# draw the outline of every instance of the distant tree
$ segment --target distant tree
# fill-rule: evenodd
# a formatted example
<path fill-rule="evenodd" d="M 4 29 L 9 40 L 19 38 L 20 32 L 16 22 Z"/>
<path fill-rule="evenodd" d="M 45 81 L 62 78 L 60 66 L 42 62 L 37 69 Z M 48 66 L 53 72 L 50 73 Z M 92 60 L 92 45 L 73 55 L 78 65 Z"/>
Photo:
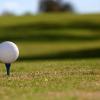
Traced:
<path fill-rule="evenodd" d="M 62 4 L 62 0 L 41 0 L 40 3 L 40 12 L 65 12 L 63 11 L 73 12 L 74 11 L 72 5 L 68 3 L 66 4 Z"/>
<path fill-rule="evenodd" d="M 34 15 L 30 12 L 26 12 L 22 15 L 25 16 L 32 16 Z"/>
<path fill-rule="evenodd" d="M 70 3 L 67 3 L 62 6 L 62 11 L 73 12 L 74 12 L 74 9 Z"/>
<path fill-rule="evenodd" d="M 40 11 L 45 12 L 51 12 L 60 10 L 58 2 L 54 0 L 41 0 L 40 5 Z"/>
<path fill-rule="evenodd" d="M 15 16 L 15 14 L 11 12 L 7 11 L 4 11 L 2 14 L 2 16 Z"/>

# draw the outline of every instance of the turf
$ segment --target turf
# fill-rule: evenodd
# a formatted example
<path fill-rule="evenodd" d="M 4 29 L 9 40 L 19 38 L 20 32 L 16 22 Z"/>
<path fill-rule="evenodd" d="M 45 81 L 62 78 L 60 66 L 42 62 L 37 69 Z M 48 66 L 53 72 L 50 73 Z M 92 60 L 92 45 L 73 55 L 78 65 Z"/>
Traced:
<path fill-rule="evenodd" d="M 21 100 L 19 99 L 28 100 L 83 100 L 100 100 L 100 95 L 99 97 L 100 91 L 100 49 L 100 15 L 86 15 L 54 14 L 42 14 L 34 16 L 6 17 L 0 17 L 0 42 L 7 41 L 7 40 L 15 42 L 18 46 L 20 51 L 20 55 L 18 61 L 12 64 L 11 71 L 11 76 L 7 77 L 4 64 L 0 63 L 0 98 L 3 100 Z"/>
<path fill-rule="evenodd" d="M 41 61 L 17 62 L 13 64 L 12 63 L 11 73 L 10 77 L 7 77 L 5 72 L 5 68 L 3 64 L 1 65 L 2 67 L 0 71 L 0 86 L 1 90 L 0 93 L 0 97 L 4 100 L 15 100 L 22 99 L 27 100 L 27 99 L 31 100 L 35 99 L 36 100 L 61 100 L 59 99 L 66 100 L 99 100 L 100 98 L 99 94 L 100 88 L 100 83 L 99 85 L 100 77 L 100 67 L 99 69 L 100 64 L 100 62 L 99 64 L 100 59 L 91 59 L 87 60 L 71 60 L 55 61 Z"/>

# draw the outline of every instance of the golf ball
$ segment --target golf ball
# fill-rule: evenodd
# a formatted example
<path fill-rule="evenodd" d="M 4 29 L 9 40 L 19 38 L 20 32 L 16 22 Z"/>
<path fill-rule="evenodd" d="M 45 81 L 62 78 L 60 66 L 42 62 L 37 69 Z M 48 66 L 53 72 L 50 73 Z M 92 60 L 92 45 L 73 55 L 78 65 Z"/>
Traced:
<path fill-rule="evenodd" d="M 0 61 L 4 63 L 11 63 L 17 60 L 17 59 L 19 55 L 19 50 L 16 44 L 12 42 L 8 41 L 0 43 Z"/>

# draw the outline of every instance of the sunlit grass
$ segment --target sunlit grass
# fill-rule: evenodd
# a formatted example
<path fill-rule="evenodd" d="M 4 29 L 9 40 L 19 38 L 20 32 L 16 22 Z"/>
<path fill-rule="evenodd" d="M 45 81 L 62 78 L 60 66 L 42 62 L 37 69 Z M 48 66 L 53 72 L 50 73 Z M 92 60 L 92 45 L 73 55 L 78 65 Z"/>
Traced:
<path fill-rule="evenodd" d="M 77 100 L 75 98 L 83 100 L 84 100 L 85 97 L 88 100 L 90 100 L 93 96 L 94 94 L 95 98 L 98 98 L 99 96 L 98 94 L 100 90 L 99 78 L 100 80 L 100 67 L 99 69 L 100 64 L 99 61 L 100 59 L 88 60 L 83 60 L 74 60 L 56 61 L 43 61 L 23 62 L 19 62 L 12 64 L 11 70 L 11 74 L 8 78 L 8 76 L 6 76 L 5 69 L 3 64 L 0 64 L 1 68 L 0 75 L 0 89 L 1 87 L 0 97 L 1 97 L 5 100 L 7 96 L 8 100 L 15 100 L 23 98 L 25 98 L 25 100 L 27 100 L 28 96 L 30 99 L 30 100 L 34 100 L 33 99 L 35 96 L 36 100 L 46 100 L 47 97 L 48 99 L 49 100 L 60 100 L 62 97 L 63 99 L 61 100 L 67 100 L 66 99 L 66 97 L 70 98 L 68 100 L 71 98 L 74 98 L 70 100 Z M 90 94 L 89 93 L 93 95 L 89 96 L 85 94 Z M 95 96 L 96 94 L 97 96 L 97 97 Z M 49 97 L 50 95 L 50 99 Z"/>
<path fill-rule="evenodd" d="M 0 99 L 3 100 L 59 100 L 100 100 L 100 56 L 99 52 L 100 48 L 100 34 L 99 36 L 100 30 L 99 28 L 100 24 L 100 15 L 77 15 L 65 14 L 44 14 L 33 16 L 8 17 L 0 17 L 0 42 L 6 41 L 10 41 L 14 42 L 18 45 L 20 52 L 20 59 L 16 62 L 12 64 L 11 69 L 11 75 L 7 77 L 4 64 L 0 63 Z M 69 55 L 70 59 L 67 59 Z M 53 56 L 56 59 L 52 59 Z M 85 58 L 89 56 L 89 58 Z M 39 59 L 35 59 L 35 57 Z M 26 59 L 25 61 L 24 56 Z"/>

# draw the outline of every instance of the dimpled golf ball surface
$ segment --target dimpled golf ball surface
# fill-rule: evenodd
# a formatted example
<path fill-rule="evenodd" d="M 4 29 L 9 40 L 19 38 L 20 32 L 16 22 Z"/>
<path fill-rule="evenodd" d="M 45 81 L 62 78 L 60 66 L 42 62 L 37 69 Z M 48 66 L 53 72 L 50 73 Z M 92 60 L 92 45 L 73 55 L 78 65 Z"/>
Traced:
<path fill-rule="evenodd" d="M 4 63 L 11 63 L 17 60 L 18 56 L 19 56 L 19 52 L 18 48 L 15 43 L 8 41 L 0 43 L 0 61 Z"/>

